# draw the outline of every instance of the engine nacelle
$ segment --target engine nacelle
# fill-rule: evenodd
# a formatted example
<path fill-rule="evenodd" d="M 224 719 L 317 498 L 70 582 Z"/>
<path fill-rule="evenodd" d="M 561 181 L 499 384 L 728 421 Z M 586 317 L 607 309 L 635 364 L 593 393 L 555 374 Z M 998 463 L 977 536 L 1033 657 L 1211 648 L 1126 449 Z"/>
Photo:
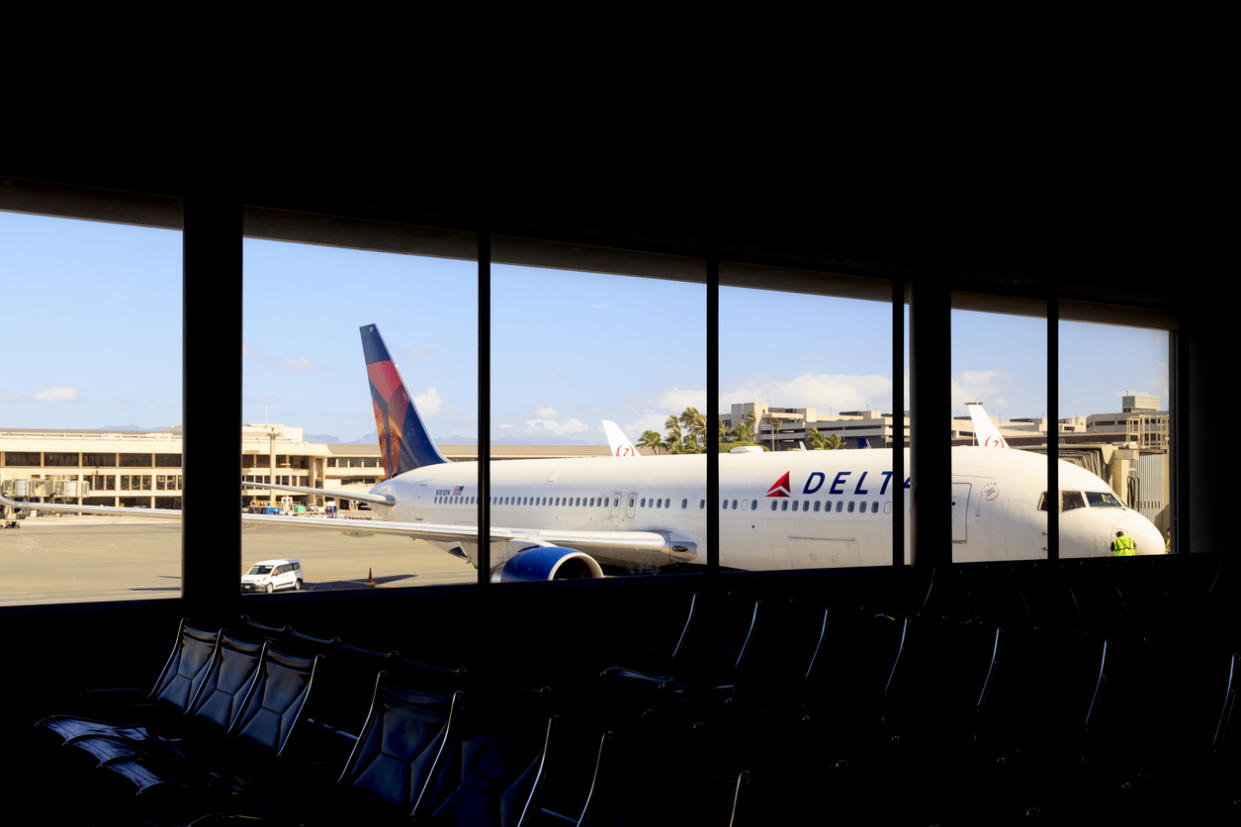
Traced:
<path fill-rule="evenodd" d="M 499 572 L 499 580 L 503 582 L 522 582 L 567 579 L 577 579 L 600 578 L 604 576 L 601 567 L 595 559 L 586 553 L 574 549 L 554 546 L 537 546 L 520 551 L 508 560 Z"/>

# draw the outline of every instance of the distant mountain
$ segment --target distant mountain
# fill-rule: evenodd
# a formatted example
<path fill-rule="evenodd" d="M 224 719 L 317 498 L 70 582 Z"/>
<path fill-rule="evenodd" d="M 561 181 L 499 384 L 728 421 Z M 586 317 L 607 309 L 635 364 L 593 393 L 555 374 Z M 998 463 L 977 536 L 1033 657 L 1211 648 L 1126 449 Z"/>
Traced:
<path fill-rule="evenodd" d="M 340 444 L 341 440 L 337 436 L 328 434 L 303 434 L 304 441 L 311 443 Z"/>

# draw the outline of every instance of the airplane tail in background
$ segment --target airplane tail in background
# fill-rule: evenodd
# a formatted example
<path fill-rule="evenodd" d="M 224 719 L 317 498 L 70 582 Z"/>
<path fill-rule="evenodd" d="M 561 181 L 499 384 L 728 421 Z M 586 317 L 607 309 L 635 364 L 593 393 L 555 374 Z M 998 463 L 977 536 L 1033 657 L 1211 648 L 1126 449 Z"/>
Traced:
<path fill-rule="evenodd" d="M 382 460 L 386 475 L 390 478 L 415 468 L 447 462 L 430 437 L 401 379 L 376 326 L 372 324 L 360 328 Z"/>
<path fill-rule="evenodd" d="M 636 457 L 640 456 L 637 450 L 616 423 L 608 420 L 602 420 L 603 427 L 608 438 L 610 450 L 614 457 Z"/>
<path fill-rule="evenodd" d="M 998 429 L 985 412 L 981 403 L 966 403 L 966 407 L 970 414 L 974 428 L 976 441 L 978 445 L 986 447 L 1000 447 L 1005 448 L 1009 447 L 1006 441 L 1002 436 Z"/>

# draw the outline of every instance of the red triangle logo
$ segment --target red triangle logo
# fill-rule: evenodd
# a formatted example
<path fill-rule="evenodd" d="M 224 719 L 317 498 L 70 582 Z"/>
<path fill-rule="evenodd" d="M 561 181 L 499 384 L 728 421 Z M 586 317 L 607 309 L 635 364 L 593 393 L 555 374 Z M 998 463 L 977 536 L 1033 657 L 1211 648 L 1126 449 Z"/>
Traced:
<path fill-rule="evenodd" d="M 789 472 L 786 472 L 769 490 L 766 495 L 768 497 L 786 497 L 790 496 L 790 487 Z"/>

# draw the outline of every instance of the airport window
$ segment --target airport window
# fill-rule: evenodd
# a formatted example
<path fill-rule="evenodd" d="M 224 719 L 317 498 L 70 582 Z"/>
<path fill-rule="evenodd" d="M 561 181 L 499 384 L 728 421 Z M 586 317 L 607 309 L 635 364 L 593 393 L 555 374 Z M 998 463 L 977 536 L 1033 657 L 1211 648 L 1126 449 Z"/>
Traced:
<path fill-rule="evenodd" d="M 174 454 L 162 453 L 155 454 L 155 467 L 172 468 L 182 467 L 182 459 L 179 453 Z"/>
<path fill-rule="evenodd" d="M 176 520 L 148 526 L 70 511 L 76 505 L 120 507 L 111 476 L 94 472 L 117 466 L 117 453 L 145 454 L 147 467 L 155 444 L 180 444 L 176 429 L 181 423 L 181 232 L 169 229 L 0 211 L 0 275 L 5 309 L 4 332 L 6 340 L 38 357 L 7 360 L 0 383 L 0 494 L 32 507 L 16 508 L 0 504 L 0 517 L 37 530 L 20 532 L 25 562 L 17 569 L 12 555 L 0 555 L 0 604 L 73 602 L 178 596 L 181 573 L 180 525 Z M 12 470 L 20 466 L 56 468 L 45 480 Z M 87 533 L 98 550 L 85 557 L 73 552 Z M 125 477 L 125 487 L 150 492 L 153 480 Z M 128 504 L 151 507 L 153 496 L 127 496 Z M 100 320 L 106 320 L 106 335 L 100 335 Z"/>
<path fill-rule="evenodd" d="M 1136 512 L 1123 518 L 1124 531 L 1135 538 L 1139 549 L 1164 548 L 1177 551 L 1173 527 L 1174 489 L 1171 483 L 1174 445 L 1171 404 L 1171 336 L 1168 319 L 1119 310 L 1103 316 L 1094 308 L 1061 303 L 1059 324 L 1058 421 L 1063 433 L 1059 453 L 1062 462 L 1088 470 L 1107 486 L 1083 486 L 1090 508 L 1124 505 Z M 1093 529 L 1088 536 L 1077 536 L 1083 520 L 1060 520 L 1061 557 L 1093 553 L 1102 542 Z M 1072 486 L 1067 476 L 1074 468 L 1061 474 L 1060 488 Z M 1101 514 L 1096 519 L 1108 522 Z"/>
<path fill-rule="evenodd" d="M 122 467 L 151 467 L 153 464 L 153 458 L 151 454 L 143 453 L 121 453 L 119 456 L 119 465 Z"/>
<path fill-rule="evenodd" d="M 409 445 L 406 427 L 413 427 L 406 398 L 414 405 L 428 436 L 442 452 L 449 437 L 476 433 L 477 401 L 476 295 L 477 265 L 472 259 L 422 256 L 422 236 L 412 227 L 403 240 L 408 252 L 390 252 L 272 240 L 262 229 L 263 214 L 247 211 L 243 256 L 242 444 L 245 450 L 259 453 L 262 468 L 274 453 L 277 466 L 300 485 L 312 478 L 325 495 L 287 494 L 297 506 L 324 508 L 331 491 L 354 486 L 365 488 L 436 457 L 397 450 L 384 454 L 382 446 Z M 347 536 L 336 531 L 289 530 L 283 525 L 258 524 L 242 532 L 242 561 L 299 557 L 304 568 L 306 591 L 358 589 L 357 560 L 365 558 L 375 580 L 390 588 L 478 582 L 474 566 L 427 543 L 396 535 Z M 475 488 L 474 480 L 460 479 L 430 487 L 426 497 L 461 521 L 473 498 L 455 487 Z M 389 406 L 377 415 L 374 392 Z M 382 285 L 382 302 L 367 285 Z M 410 307 L 435 308 L 431 313 L 410 313 Z M 473 237 L 466 237 L 464 249 L 474 250 Z M 440 236 L 440 250 L 447 250 L 447 236 Z M 366 440 L 356 448 L 339 447 Z M 324 316 L 325 299 L 332 311 Z M 277 504 L 285 494 L 274 492 Z"/>
<path fill-rule="evenodd" d="M 991 476 L 1001 472 L 993 470 L 985 474 L 978 469 L 993 467 L 991 451 L 1020 450 L 1027 446 L 1045 444 L 1047 429 L 1047 304 L 1042 301 L 1002 300 L 954 293 L 951 315 L 951 443 L 958 448 L 951 454 L 954 489 L 952 560 L 958 562 L 1046 558 L 1048 522 L 1044 512 L 1022 511 L 1022 517 L 1009 517 L 1011 526 L 1003 535 L 970 528 L 976 520 L 985 520 L 988 509 L 1003 508 L 1004 485 L 998 489 L 1002 496 L 989 500 L 963 482 L 978 476 Z M 1046 457 L 1042 452 L 1034 454 L 1041 462 L 1025 463 L 1039 488 L 1046 488 Z"/>
<path fill-rule="evenodd" d="M 492 242 L 491 305 L 492 446 L 502 446 L 530 442 L 556 447 L 557 453 L 572 454 L 572 445 L 608 446 L 611 438 L 602 421 L 613 420 L 626 440 L 644 453 L 699 453 L 705 448 L 705 285 L 701 281 L 706 270 L 703 261 L 673 262 L 671 271 L 665 271 L 658 256 L 650 259 L 652 277 L 613 274 L 596 269 L 594 262 L 610 263 L 590 248 L 547 246 L 534 250 L 527 240 L 496 237 Z M 636 515 L 656 528 L 673 499 L 647 493 L 629 497 L 630 492 L 653 486 L 639 483 L 623 493 L 625 507 L 596 523 L 600 527 L 628 529 Z M 613 557 L 616 572 L 654 573 L 647 558 L 629 554 L 630 566 L 619 551 Z M 590 497 L 572 496 L 564 504 L 570 508 L 593 507 Z M 600 371 L 599 353 L 618 354 Z M 565 341 L 591 342 L 590 347 L 564 348 Z M 566 526 L 586 525 L 569 516 Z M 555 353 L 554 364 L 547 362 L 546 353 Z M 552 267 L 540 267 L 542 255 Z"/>
<path fill-rule="evenodd" d="M 892 291 L 890 282 L 766 268 L 721 261 L 719 301 L 719 381 L 721 422 L 726 421 L 722 450 L 778 452 L 787 458 L 756 493 L 782 497 L 771 500 L 770 511 L 830 512 L 830 503 L 796 497 L 822 497 L 832 488 L 837 471 L 846 473 L 838 494 L 852 493 L 863 471 L 868 469 L 867 486 L 877 470 L 855 466 L 852 454 L 834 454 L 838 448 L 852 448 L 835 433 L 847 423 L 858 425 L 876 448 L 888 447 L 882 437 L 892 420 Z M 782 558 L 796 568 L 813 568 L 835 554 L 830 528 L 821 539 L 789 544 Z M 885 542 L 862 549 L 844 565 L 891 565 L 892 555 Z M 837 458 L 849 456 L 847 463 L 829 473 Z M 729 537 L 721 537 L 721 555 L 726 559 Z"/>

